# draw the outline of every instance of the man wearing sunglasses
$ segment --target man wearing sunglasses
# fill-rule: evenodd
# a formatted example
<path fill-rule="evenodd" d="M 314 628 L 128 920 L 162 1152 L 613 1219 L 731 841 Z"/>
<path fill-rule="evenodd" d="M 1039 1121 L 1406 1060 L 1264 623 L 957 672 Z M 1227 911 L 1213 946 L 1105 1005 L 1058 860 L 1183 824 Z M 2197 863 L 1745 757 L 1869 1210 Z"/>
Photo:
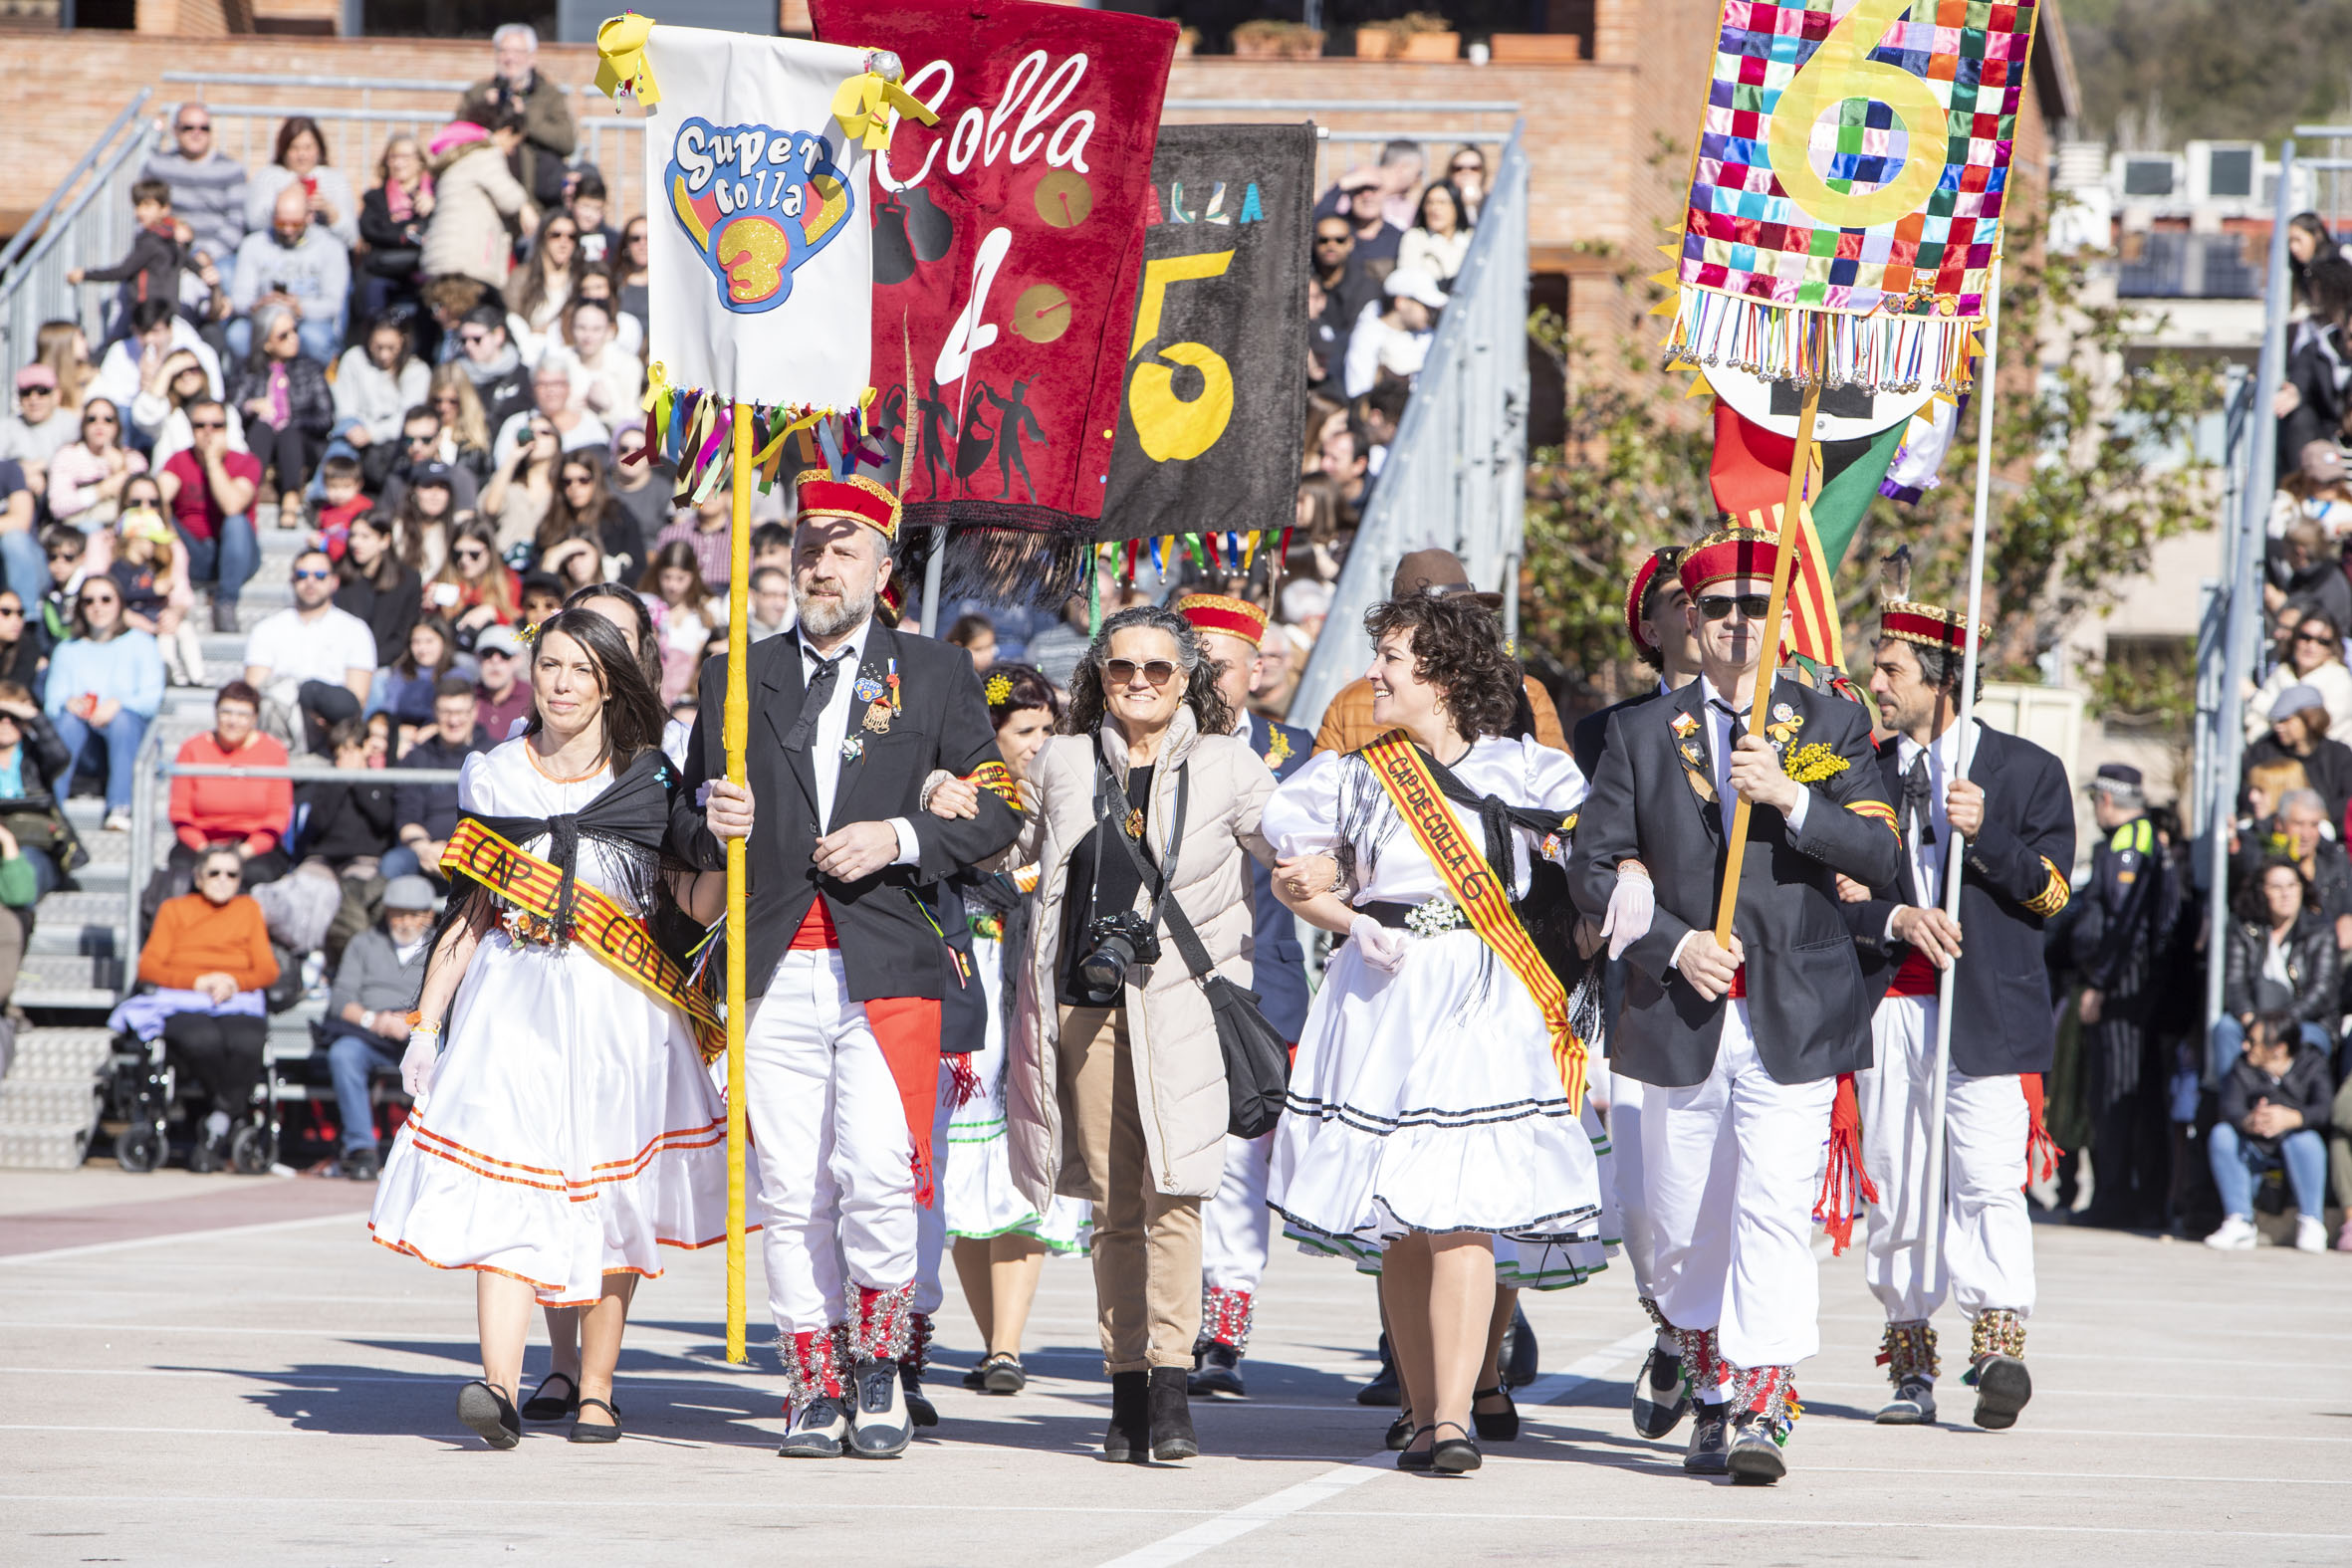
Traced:
<path fill-rule="evenodd" d="M 140 179 L 162 179 L 170 188 L 173 215 L 189 229 L 192 248 L 212 258 L 225 288 L 231 276 L 236 252 L 246 232 L 246 172 L 242 163 L 220 151 L 211 114 L 203 103 L 180 104 L 173 119 L 173 146 L 150 154 L 140 169 Z"/>
<path fill-rule="evenodd" d="M 301 713 L 304 744 L 311 753 L 324 754 L 326 733 L 337 723 L 358 717 L 370 689 L 375 665 L 375 637 L 366 622 L 332 603 L 338 580 L 332 561 L 324 551 L 309 551 L 297 557 L 290 571 L 294 604 L 261 620 L 248 636 L 245 658 L 245 681 L 288 713 Z"/>
<path fill-rule="evenodd" d="M 1621 875 L 1648 875 L 1656 904 L 1648 930 L 1626 949 L 1626 995 L 1611 1035 L 1612 1070 L 1647 1084 L 1640 1129 L 1659 1310 L 1676 1328 L 1698 1406 L 1685 1468 L 1768 1484 L 1785 1473 L 1784 1448 L 1796 1413 L 1791 1369 L 1817 1350 L 1817 1267 L 1810 1251 L 1815 1177 L 1838 1078 L 1872 1062 L 1871 1006 L 1834 883 L 1839 872 L 1871 887 L 1894 880 L 1902 847 L 1874 760 L 1869 718 L 1858 705 L 1785 680 L 1772 683 L 1768 710 L 1759 712 L 1760 662 L 1777 544 L 1772 534 L 1735 528 L 1700 541 L 1677 565 L 1700 650 L 1700 677 L 1674 694 L 1617 713 L 1575 834 L 1572 887 L 1587 914 L 1610 908 Z M 1752 808 L 1732 940 L 1719 946 L 1712 931 L 1737 803 Z"/>
<path fill-rule="evenodd" d="M 461 352 L 456 362 L 473 384 L 484 409 L 487 425 L 495 434 L 517 415 L 528 410 L 532 402 L 531 374 L 509 336 L 502 307 L 486 303 L 468 314 L 456 329 Z"/>

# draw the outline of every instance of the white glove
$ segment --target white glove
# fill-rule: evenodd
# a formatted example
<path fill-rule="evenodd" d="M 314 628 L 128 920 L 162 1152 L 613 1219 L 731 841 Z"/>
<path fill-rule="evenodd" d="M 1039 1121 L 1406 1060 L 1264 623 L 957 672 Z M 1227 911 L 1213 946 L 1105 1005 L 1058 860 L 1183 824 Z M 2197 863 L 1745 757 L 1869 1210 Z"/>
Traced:
<path fill-rule="evenodd" d="M 427 1094 L 436 1066 L 440 1043 L 440 1032 L 412 1028 L 400 1066 L 403 1088 L 420 1106 Z"/>
<path fill-rule="evenodd" d="M 1349 937 L 1359 948 L 1367 962 L 1377 969 L 1392 974 L 1399 971 L 1409 951 L 1412 938 L 1404 931 L 1388 927 L 1369 916 L 1359 914 L 1350 922 Z"/>
<path fill-rule="evenodd" d="M 1609 899 L 1601 933 L 1609 938 L 1609 958 L 1619 960 L 1630 946 L 1647 935 L 1653 922 L 1655 906 L 1654 887 L 1648 874 L 1621 869 Z"/>

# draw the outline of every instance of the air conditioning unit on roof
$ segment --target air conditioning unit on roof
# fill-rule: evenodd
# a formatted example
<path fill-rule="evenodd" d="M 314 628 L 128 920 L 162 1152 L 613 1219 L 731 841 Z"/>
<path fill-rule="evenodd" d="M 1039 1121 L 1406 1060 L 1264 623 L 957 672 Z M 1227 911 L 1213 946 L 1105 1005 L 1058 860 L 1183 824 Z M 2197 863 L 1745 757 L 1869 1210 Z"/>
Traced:
<path fill-rule="evenodd" d="M 2200 204 L 2244 204 L 2250 207 L 2258 200 L 2263 148 L 2255 142 L 2190 141 L 2185 147 L 2190 201 Z"/>

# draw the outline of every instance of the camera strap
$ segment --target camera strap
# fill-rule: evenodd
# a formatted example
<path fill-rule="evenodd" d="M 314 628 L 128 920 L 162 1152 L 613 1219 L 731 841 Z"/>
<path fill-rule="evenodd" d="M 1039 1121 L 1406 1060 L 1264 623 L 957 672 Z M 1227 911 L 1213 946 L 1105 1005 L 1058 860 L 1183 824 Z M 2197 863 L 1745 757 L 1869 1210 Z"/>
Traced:
<path fill-rule="evenodd" d="M 1153 887 L 1152 926 L 1155 931 L 1164 919 L 1170 936 L 1196 981 L 1206 982 L 1214 974 L 1214 962 L 1177 900 L 1168 897 L 1173 868 L 1164 868 L 1151 861 L 1136 840 L 1128 836 L 1118 822 L 1106 814 L 1102 817 L 1148 884 Z M 1178 768 L 1174 818 L 1166 840 L 1175 852 L 1180 853 L 1189 786 L 1189 760 Z M 1098 757 L 1101 781 L 1107 786 L 1106 799 L 1123 805 L 1124 798 L 1105 761 Z"/>

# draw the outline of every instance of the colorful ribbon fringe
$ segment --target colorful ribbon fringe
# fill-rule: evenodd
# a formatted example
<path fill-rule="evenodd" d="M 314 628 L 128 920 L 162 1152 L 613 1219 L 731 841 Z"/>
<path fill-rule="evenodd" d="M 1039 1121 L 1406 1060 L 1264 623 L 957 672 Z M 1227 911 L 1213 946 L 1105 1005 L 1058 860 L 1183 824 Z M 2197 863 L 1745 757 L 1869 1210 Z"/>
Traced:
<path fill-rule="evenodd" d="M 680 504 L 700 504 L 729 482 L 735 405 L 698 389 L 669 387 L 658 363 L 650 368 L 645 398 L 647 451 L 673 465 L 676 475 L 675 497 Z M 753 422 L 753 470 L 763 495 L 788 473 L 823 464 L 837 476 L 845 475 L 857 461 L 880 465 L 885 456 L 868 441 L 867 423 L 872 395 L 870 388 L 854 410 L 755 406 L 749 411 Z"/>
<path fill-rule="evenodd" d="M 1769 379 L 1904 392 L 1927 386 L 1952 395 L 1966 390 L 1973 380 L 1972 336 L 1980 324 L 1970 318 L 1881 314 L 1864 315 L 1783 307 L 1686 286 L 1680 290 L 1674 321 L 1664 347 L 1664 365 L 1705 369 L 1723 364 Z M 1809 317 L 1819 317 L 1824 329 L 1817 362 L 1812 351 Z"/>

